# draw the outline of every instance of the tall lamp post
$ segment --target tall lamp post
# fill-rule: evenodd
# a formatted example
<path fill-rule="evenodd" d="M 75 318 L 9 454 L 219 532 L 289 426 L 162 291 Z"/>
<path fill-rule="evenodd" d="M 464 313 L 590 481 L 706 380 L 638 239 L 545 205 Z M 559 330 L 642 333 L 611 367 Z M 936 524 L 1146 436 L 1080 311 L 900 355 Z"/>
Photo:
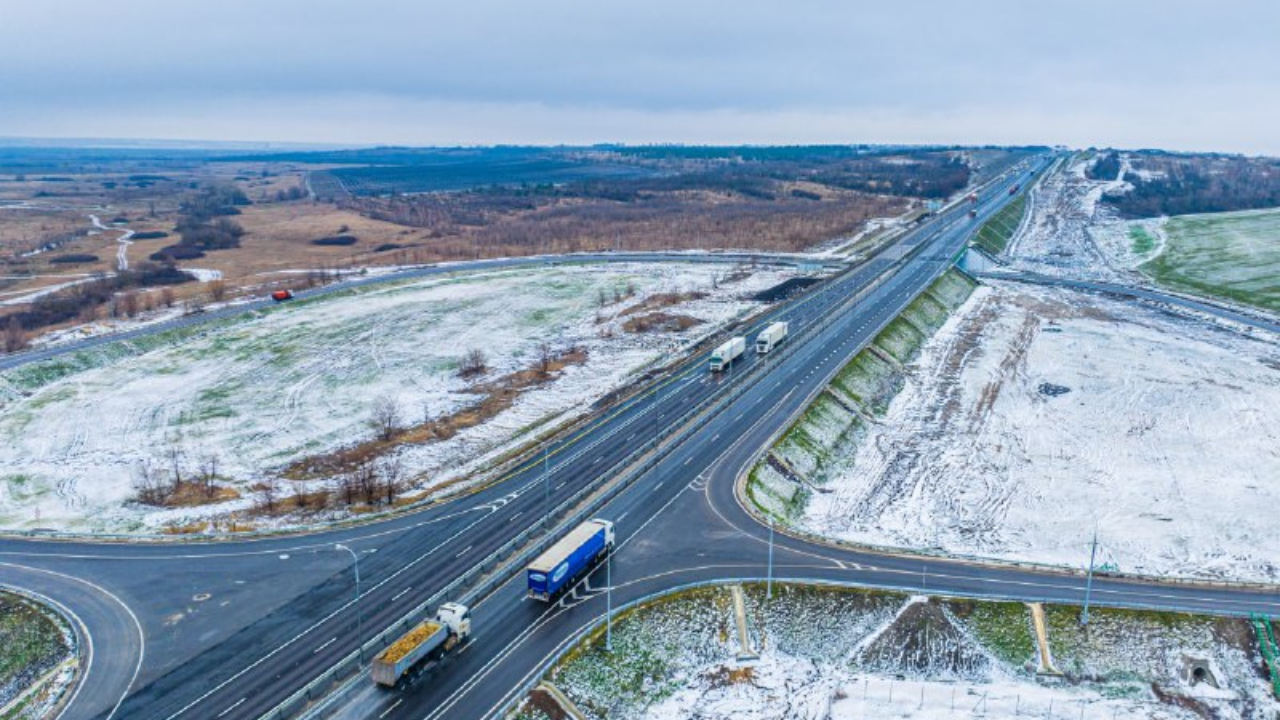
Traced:
<path fill-rule="evenodd" d="M 771 515 L 769 521 L 768 567 L 767 574 L 767 599 L 772 599 L 773 576 L 773 560 L 774 538 L 774 521 Z"/>
<path fill-rule="evenodd" d="M 358 663 L 362 668 L 363 662 L 363 642 L 362 619 L 362 611 L 360 605 L 360 578 L 358 566 L 358 556 L 356 552 L 346 545 L 338 543 L 334 546 L 336 550 L 342 550 L 350 553 L 353 559 L 353 564 L 355 580 L 355 604 L 357 612 L 358 629 L 357 633 L 358 649 Z"/>
<path fill-rule="evenodd" d="M 610 550 L 606 556 L 607 613 L 606 626 L 606 651 L 612 653 L 612 629 L 611 625 L 612 617 L 612 593 L 611 570 L 611 563 L 612 551 Z"/>
<path fill-rule="evenodd" d="M 545 531 L 548 525 L 550 505 L 549 492 L 549 443 L 544 446 L 544 465 L 543 474 L 544 496 L 544 504 L 542 523 Z"/>
<path fill-rule="evenodd" d="M 1091 591 L 1097 544 L 1097 531 L 1095 526 L 1091 547 L 1091 550 L 1086 582 L 1083 610 L 1081 616 L 1081 626 L 1087 626 L 1089 618 L 1089 612 L 1091 596 Z"/>

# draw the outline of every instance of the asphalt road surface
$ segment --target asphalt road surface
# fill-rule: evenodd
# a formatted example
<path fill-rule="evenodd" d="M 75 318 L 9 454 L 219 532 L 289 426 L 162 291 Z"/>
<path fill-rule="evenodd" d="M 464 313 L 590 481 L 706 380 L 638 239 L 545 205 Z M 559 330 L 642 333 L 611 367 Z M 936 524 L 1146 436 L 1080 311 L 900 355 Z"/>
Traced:
<path fill-rule="evenodd" d="M 705 354 L 695 357 L 563 439 L 549 445 L 547 454 L 513 470 L 504 481 L 463 499 L 372 524 L 304 536 L 221 543 L 125 545 L 12 538 L 0 541 L 1 583 L 28 587 L 34 573 L 65 578 L 60 601 L 77 611 L 100 654 L 104 642 L 120 643 L 122 661 L 94 666 L 67 718 L 258 718 L 476 563 L 588 483 L 630 462 L 648 440 L 680 424 L 698 407 L 733 390 L 740 377 L 759 378 L 715 416 L 700 417 L 691 435 L 671 444 L 662 460 L 596 513 L 617 522 L 620 546 L 613 559 L 615 605 L 686 582 L 762 576 L 767 532 L 735 502 L 734 479 L 807 398 L 952 262 L 973 228 L 1004 204 L 1007 185 L 1028 180 L 1023 175 L 1000 180 L 984 194 L 978 222 L 958 207 L 904 237 L 896 249 L 845 273 L 752 323 L 747 335 L 774 318 L 790 320 L 795 344 L 776 355 L 748 355 L 724 377 L 708 374 Z M 434 673 L 390 693 L 357 682 L 356 717 L 483 717 L 516 695 L 555 649 L 604 613 L 599 572 L 569 600 L 549 606 L 524 599 L 521 575 L 475 602 L 475 639 Z M 859 551 L 777 535 L 777 577 L 815 579 L 966 595 L 1079 602 L 1084 580 L 1070 573 Z M 1092 596 L 1100 604 L 1244 613 L 1280 611 L 1272 591 L 1098 578 Z M 100 589 L 98 613 L 80 613 L 89 600 L 72 596 L 76 581 Z M 360 555 L 361 599 L 355 602 L 351 556 L 334 545 L 341 542 Z M 146 639 L 132 651 L 126 637 Z"/>

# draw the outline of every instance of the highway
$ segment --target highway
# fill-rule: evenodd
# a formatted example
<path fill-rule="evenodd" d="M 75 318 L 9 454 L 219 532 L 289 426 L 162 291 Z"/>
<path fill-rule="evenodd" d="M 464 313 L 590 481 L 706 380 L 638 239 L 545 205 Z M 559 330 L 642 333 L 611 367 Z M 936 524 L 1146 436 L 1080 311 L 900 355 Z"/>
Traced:
<path fill-rule="evenodd" d="M 595 514 L 618 521 L 620 547 L 613 562 L 616 605 L 689 581 L 762 576 L 767 533 L 735 499 L 736 477 L 808 398 L 949 264 L 975 226 L 959 207 L 909 234 L 892 250 L 760 318 L 748 330 L 774 319 L 789 319 L 795 343 L 778 355 L 748 356 L 724 378 L 712 378 L 701 354 L 548 448 L 546 463 L 535 457 L 502 482 L 465 498 L 374 524 L 312 535 L 227 543 L 125 545 L 9 538 L 0 542 L 0 582 L 19 586 L 62 576 L 41 591 L 76 608 L 89 603 L 69 597 L 76 589 L 93 594 L 101 610 L 83 621 L 94 638 L 114 637 L 116 658 L 110 667 L 94 666 L 88 679 L 66 718 L 258 718 L 357 648 L 358 637 L 371 638 L 526 528 L 538 528 L 543 514 L 598 478 L 610 475 L 643 456 L 660 458 Z M 555 649 L 603 614 L 604 599 L 586 587 L 577 599 L 550 606 L 524 600 L 520 576 L 481 597 L 449 597 L 475 603 L 476 638 L 450 664 L 397 692 L 381 692 L 357 682 L 354 707 L 366 717 L 483 717 L 515 695 Z M 1078 602 L 1084 589 L 1081 577 L 1062 572 L 861 551 L 778 534 L 777 576 L 971 595 Z M 1280 612 L 1273 591 L 1099 578 L 1093 596 L 1101 604 L 1238 612 Z M 980 221 L 1003 205 L 1008 178 L 984 193 Z M 350 555 L 333 547 L 342 542 L 360 555 L 361 596 L 355 603 Z M 713 414 L 708 404 L 733 396 Z M 691 414 L 698 418 L 688 430 L 680 429 Z M 603 585 L 598 573 L 589 580 L 593 589 Z"/>

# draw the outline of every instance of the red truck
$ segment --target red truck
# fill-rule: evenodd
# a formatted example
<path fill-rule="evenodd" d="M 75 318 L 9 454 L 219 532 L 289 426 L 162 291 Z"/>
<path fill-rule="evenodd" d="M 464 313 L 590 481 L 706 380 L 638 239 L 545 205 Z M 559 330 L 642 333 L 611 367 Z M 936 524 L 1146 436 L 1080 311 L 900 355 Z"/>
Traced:
<path fill-rule="evenodd" d="M 281 302 L 293 299 L 295 295 L 289 290 L 285 289 L 283 290 L 278 290 L 271 293 L 271 298 L 277 302 Z"/>

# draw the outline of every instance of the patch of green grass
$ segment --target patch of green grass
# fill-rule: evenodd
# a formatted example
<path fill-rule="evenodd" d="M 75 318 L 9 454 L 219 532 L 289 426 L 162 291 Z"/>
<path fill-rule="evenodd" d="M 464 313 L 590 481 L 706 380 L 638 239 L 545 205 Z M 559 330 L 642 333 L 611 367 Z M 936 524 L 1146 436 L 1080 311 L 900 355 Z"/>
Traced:
<path fill-rule="evenodd" d="M 643 606 L 618 613 L 613 620 L 612 653 L 605 650 L 605 627 L 599 627 L 568 653 L 552 673 L 552 680 L 583 710 L 597 717 L 611 716 L 624 708 L 642 709 L 667 697 L 685 684 L 678 672 L 680 661 L 689 656 L 714 656 L 724 652 L 719 640 L 727 628 L 728 594 L 724 588 L 705 588 L 676 593 Z"/>
<path fill-rule="evenodd" d="M 1150 232 L 1140 225 L 1130 226 L 1128 235 L 1131 241 L 1131 251 L 1137 255 L 1143 255 L 1149 253 L 1155 246 L 1156 242 L 1154 237 Z"/>
<path fill-rule="evenodd" d="M 41 673 L 45 672 L 70 655 L 71 650 L 60 624 L 50 612 L 19 596 L 8 593 L 0 592 L 0 689 L 5 688 L 16 682 L 29 682 Z"/>
<path fill-rule="evenodd" d="M 4 485 L 8 496 L 18 504 L 47 494 L 51 491 L 46 487 L 37 485 L 33 477 L 25 474 L 0 475 L 0 484 Z"/>
<path fill-rule="evenodd" d="M 1037 650 L 1031 626 L 1029 609 L 1023 604 L 1011 602 L 982 602 L 950 601 L 949 606 L 955 615 L 965 623 L 975 639 L 1000 660 L 1015 668 L 1020 668 L 1030 661 L 1034 663 Z"/>
<path fill-rule="evenodd" d="M 773 450 L 810 483 L 821 484 L 827 480 L 825 472 L 835 454 L 845 455 L 843 448 L 858 443 L 863 425 L 859 417 L 840 405 L 831 395 L 838 395 L 844 403 L 868 415 L 880 416 L 887 412 L 889 402 L 901 388 L 904 380 L 901 370 L 869 350 L 864 350 L 843 367 L 832 380 L 829 393 L 820 394 L 774 444 Z M 872 344 L 901 365 L 908 363 L 916 356 L 927 339 L 945 323 L 950 311 L 964 302 L 976 286 L 975 282 L 955 271 L 945 273 L 917 298 L 874 339 Z M 754 472 L 746 488 L 749 499 L 762 511 L 776 516 L 781 509 L 790 518 L 802 513 L 809 494 L 807 490 L 789 500 L 769 491 L 768 486 L 756 477 Z"/>
<path fill-rule="evenodd" d="M 1027 197 L 1025 191 L 1009 203 L 996 214 L 986 221 L 975 236 L 974 243 L 991 254 L 997 255 L 1003 252 L 1019 226 L 1025 213 L 1027 204 Z"/>
<path fill-rule="evenodd" d="M 1169 219 L 1164 226 L 1166 239 L 1161 253 L 1139 268 L 1158 283 L 1171 288 L 1254 306 L 1280 313 L 1280 209 L 1275 210 L 1180 216 Z"/>

